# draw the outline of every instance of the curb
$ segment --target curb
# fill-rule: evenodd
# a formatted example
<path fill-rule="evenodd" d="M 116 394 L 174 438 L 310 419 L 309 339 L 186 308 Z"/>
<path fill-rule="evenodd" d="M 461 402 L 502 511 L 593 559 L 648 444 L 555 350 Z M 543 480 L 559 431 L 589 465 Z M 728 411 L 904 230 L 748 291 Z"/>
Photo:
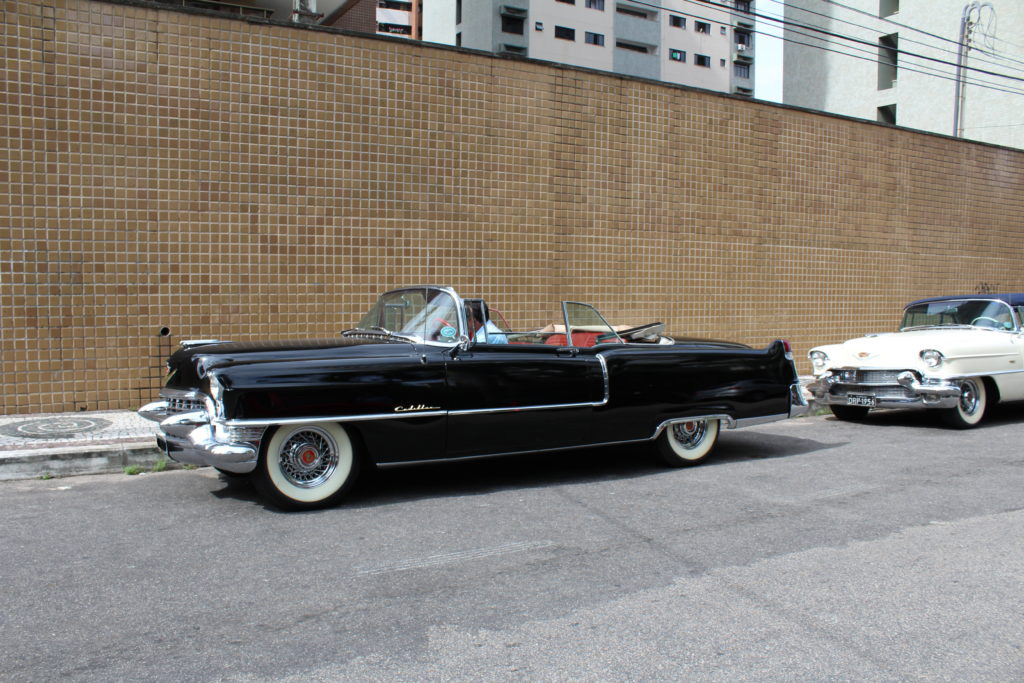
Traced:
<path fill-rule="evenodd" d="M 167 457 L 156 446 L 155 439 L 147 439 L 100 445 L 88 445 L 4 451 L 0 452 L 0 481 L 91 474 L 122 472 L 125 467 L 136 466 L 149 469 Z"/>

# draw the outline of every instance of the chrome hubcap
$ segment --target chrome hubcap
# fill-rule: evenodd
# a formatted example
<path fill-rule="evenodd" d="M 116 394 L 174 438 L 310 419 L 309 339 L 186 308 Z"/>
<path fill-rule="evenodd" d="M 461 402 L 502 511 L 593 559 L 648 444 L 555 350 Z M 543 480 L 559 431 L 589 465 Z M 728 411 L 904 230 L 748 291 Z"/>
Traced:
<path fill-rule="evenodd" d="M 282 473 L 289 483 L 302 488 L 313 488 L 325 482 L 337 468 L 339 460 L 337 447 L 330 435 L 318 429 L 308 429 L 292 434 L 280 449 L 280 467 Z"/>
<path fill-rule="evenodd" d="M 671 428 L 673 437 L 683 448 L 692 449 L 698 446 L 703 440 L 706 433 L 707 425 L 707 421 L 690 421 L 678 423 L 674 423 Z"/>
<path fill-rule="evenodd" d="M 974 414 L 978 407 L 979 398 L 976 385 L 971 381 L 963 383 L 961 387 L 960 407 L 961 411 L 968 415 Z"/>

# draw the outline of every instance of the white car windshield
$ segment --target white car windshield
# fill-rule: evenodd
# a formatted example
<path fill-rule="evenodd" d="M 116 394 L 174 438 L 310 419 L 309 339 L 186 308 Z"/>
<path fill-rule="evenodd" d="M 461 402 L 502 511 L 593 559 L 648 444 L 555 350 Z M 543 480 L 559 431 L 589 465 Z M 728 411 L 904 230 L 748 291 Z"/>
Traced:
<path fill-rule="evenodd" d="M 1005 330 L 1012 330 L 1016 327 L 1010 306 L 1003 301 L 983 299 L 961 299 L 919 303 L 909 306 L 905 310 L 900 330 L 927 327 L 978 327 Z"/>

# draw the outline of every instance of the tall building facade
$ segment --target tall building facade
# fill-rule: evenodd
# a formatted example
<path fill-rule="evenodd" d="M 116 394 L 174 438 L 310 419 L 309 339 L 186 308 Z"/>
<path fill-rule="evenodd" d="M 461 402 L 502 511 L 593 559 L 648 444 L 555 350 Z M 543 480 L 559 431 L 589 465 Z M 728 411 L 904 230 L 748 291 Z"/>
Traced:
<path fill-rule="evenodd" d="M 694 0 L 454 0 L 456 45 L 504 54 L 523 55 L 532 58 L 748 96 L 753 95 L 754 43 L 754 2 L 745 0 L 723 0 L 712 2 Z"/>
<path fill-rule="evenodd" d="M 1017 0 L 928 0 L 843 0 L 842 4 L 817 0 L 787 0 L 783 75 L 783 103 L 986 142 L 1024 148 L 1024 48 L 1019 37 L 1024 31 L 1024 4 Z"/>
<path fill-rule="evenodd" d="M 423 0 L 343 0 L 321 21 L 323 25 L 350 30 L 415 39 L 423 39 L 421 17 Z"/>

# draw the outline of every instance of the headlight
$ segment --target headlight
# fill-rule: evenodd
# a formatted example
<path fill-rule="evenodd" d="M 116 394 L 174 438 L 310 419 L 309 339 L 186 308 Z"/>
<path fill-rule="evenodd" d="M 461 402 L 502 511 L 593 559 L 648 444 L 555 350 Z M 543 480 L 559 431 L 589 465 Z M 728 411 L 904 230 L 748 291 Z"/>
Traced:
<path fill-rule="evenodd" d="M 821 351 L 814 350 L 807 354 L 812 363 L 814 370 L 817 372 L 824 370 L 829 360 L 828 355 Z"/>
<path fill-rule="evenodd" d="M 937 368 L 943 363 L 944 357 L 939 351 L 930 349 L 928 350 L 924 350 L 920 352 L 920 357 L 927 367 L 932 368 Z"/>

